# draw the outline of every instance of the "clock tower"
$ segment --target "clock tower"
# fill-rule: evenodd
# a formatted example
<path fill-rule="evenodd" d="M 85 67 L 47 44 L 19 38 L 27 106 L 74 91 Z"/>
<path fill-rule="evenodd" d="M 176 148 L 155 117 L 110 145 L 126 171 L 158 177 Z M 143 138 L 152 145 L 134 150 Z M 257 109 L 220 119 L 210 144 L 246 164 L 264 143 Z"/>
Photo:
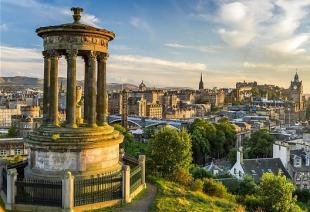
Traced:
<path fill-rule="evenodd" d="M 304 109 L 303 92 L 303 88 L 302 81 L 299 80 L 299 77 L 297 71 L 295 75 L 293 81 L 291 81 L 290 90 L 290 100 L 294 102 L 299 110 L 303 110 Z"/>

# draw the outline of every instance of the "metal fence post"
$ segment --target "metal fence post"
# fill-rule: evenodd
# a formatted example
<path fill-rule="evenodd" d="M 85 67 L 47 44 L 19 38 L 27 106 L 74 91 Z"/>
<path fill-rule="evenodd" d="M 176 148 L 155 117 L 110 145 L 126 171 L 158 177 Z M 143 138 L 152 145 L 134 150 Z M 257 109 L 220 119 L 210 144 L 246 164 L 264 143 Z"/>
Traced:
<path fill-rule="evenodd" d="M 11 210 L 15 202 L 16 188 L 15 184 L 17 177 L 17 170 L 15 169 L 8 169 L 7 174 L 7 202 L 6 209 Z"/>
<path fill-rule="evenodd" d="M 123 200 L 127 203 L 129 203 L 131 201 L 130 198 L 130 166 L 128 165 L 124 165 L 123 168 L 122 175 L 123 175 L 122 179 L 123 189 Z"/>
<path fill-rule="evenodd" d="M 145 155 L 139 155 L 139 160 L 138 158 L 139 164 L 141 167 L 141 181 L 142 185 L 146 186 L 144 185 L 146 185 L 145 182 L 145 159 L 146 161 Z"/>
<path fill-rule="evenodd" d="M 63 203 L 62 201 L 63 209 L 70 211 L 72 211 L 72 210 L 74 206 L 74 176 L 72 176 L 70 171 L 67 171 L 64 175 L 64 177 L 62 181 L 62 191 L 63 199 L 62 197 Z"/>

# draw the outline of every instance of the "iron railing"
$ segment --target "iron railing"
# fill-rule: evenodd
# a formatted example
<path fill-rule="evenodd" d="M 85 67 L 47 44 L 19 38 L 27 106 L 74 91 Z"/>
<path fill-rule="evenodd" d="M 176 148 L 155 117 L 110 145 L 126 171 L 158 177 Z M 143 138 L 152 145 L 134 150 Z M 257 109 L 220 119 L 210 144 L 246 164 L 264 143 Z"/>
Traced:
<path fill-rule="evenodd" d="M 81 178 L 75 178 L 74 183 L 74 206 L 77 206 L 101 202 L 117 199 L 122 199 L 122 177 L 121 172 L 113 172 L 115 173 L 110 173 L 103 175 L 98 175 L 97 177 L 87 178 L 89 179 Z"/>
<path fill-rule="evenodd" d="M 129 165 L 131 168 L 136 167 L 139 163 L 138 159 L 136 157 L 129 155 L 125 153 L 125 155 L 123 157 L 123 161 L 125 165 Z"/>
<path fill-rule="evenodd" d="M 40 205 L 53 206 L 62 207 L 62 181 L 50 180 L 35 179 L 29 178 L 18 178 L 15 183 L 16 185 L 17 193 L 16 191 L 15 203 L 26 204 Z"/>
<path fill-rule="evenodd" d="M 130 176 L 130 193 L 134 192 L 142 183 L 142 170 L 140 165 L 136 166 L 135 168 L 131 169 Z"/>
<path fill-rule="evenodd" d="M 7 194 L 7 171 L 4 167 L 3 169 L 2 174 L 2 189 L 4 192 L 6 196 Z"/>

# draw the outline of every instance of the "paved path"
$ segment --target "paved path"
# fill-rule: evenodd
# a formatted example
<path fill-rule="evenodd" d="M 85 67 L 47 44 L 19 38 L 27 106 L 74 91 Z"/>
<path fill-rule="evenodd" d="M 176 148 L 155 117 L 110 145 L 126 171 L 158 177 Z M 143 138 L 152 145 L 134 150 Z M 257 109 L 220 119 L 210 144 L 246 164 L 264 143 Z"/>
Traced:
<path fill-rule="evenodd" d="M 143 197 L 140 199 L 135 201 L 131 204 L 117 211 L 124 212 L 145 212 L 149 211 L 155 198 L 157 191 L 157 190 L 156 186 L 149 184 L 147 184 L 147 190 Z"/>

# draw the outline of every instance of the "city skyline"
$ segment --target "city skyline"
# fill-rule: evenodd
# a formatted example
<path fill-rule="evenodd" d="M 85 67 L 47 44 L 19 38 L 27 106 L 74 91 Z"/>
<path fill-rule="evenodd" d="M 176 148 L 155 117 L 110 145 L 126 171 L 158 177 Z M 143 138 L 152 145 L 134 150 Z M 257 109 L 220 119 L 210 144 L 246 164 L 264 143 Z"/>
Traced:
<path fill-rule="evenodd" d="M 13 76 L 17 75 L 37 77 L 43 78 L 43 73 L 41 41 L 35 36 L 34 29 L 41 25 L 54 25 L 71 22 L 70 6 L 77 5 L 84 7 L 87 11 L 83 19 L 84 23 L 114 29 L 117 38 L 110 45 L 110 52 L 108 82 L 127 83 L 139 84 L 142 79 L 148 86 L 167 87 L 173 86 L 197 88 L 202 71 L 205 87 L 233 87 L 237 81 L 256 81 L 260 84 L 274 84 L 288 88 L 297 68 L 301 80 L 303 80 L 305 93 L 310 93 L 310 77 L 308 73 L 310 68 L 309 45 L 309 12 L 310 0 L 289 2 L 268 0 L 260 1 L 165 1 L 165 5 L 160 1 L 125 1 L 120 4 L 115 1 L 95 1 L 91 3 L 82 1 L 41 1 L 35 0 L 14 2 L 5 0 L 1 0 L 1 76 Z M 64 78 L 66 71 L 65 59 L 61 58 L 60 63 L 60 76 Z M 82 79 L 81 57 L 77 66 L 80 73 L 78 78 Z"/>

